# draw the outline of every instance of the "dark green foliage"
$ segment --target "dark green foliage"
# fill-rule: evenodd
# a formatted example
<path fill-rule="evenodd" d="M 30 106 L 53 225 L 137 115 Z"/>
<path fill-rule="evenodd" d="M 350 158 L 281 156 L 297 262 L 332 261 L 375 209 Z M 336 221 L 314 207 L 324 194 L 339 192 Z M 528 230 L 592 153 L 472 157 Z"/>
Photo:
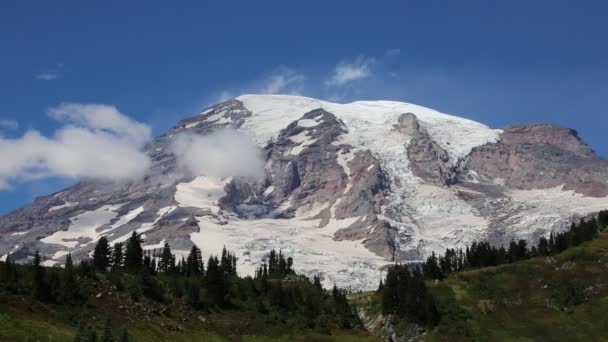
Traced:
<path fill-rule="evenodd" d="M 122 335 L 120 341 L 121 342 L 129 342 L 130 339 L 129 338 L 128 333 L 126 329 L 123 329 Z"/>
<path fill-rule="evenodd" d="M 98 271 L 105 272 L 110 265 L 111 255 L 112 252 L 108 241 L 106 237 L 102 236 L 98 241 L 95 247 L 93 254 L 93 263 L 95 267 Z"/>
<path fill-rule="evenodd" d="M 47 302 L 51 300 L 50 288 L 47 282 L 46 275 L 46 269 L 41 264 L 41 257 L 38 251 L 36 249 L 33 262 L 33 292 L 33 297 L 43 302 Z"/>
<path fill-rule="evenodd" d="M 104 342 L 114 342 L 114 338 L 112 334 L 111 328 L 111 324 L 110 319 L 107 319 L 105 323 L 103 335 L 101 341 Z"/>
<path fill-rule="evenodd" d="M 120 271 L 123 267 L 124 259 L 123 248 L 123 244 L 121 243 L 116 243 L 114 246 L 113 250 L 112 259 L 112 266 L 111 268 L 113 272 Z"/>
<path fill-rule="evenodd" d="M 128 240 L 125 249 L 124 268 L 129 271 L 138 271 L 142 269 L 143 263 L 143 255 L 142 240 L 140 234 L 139 236 L 134 230 L 131 236 Z"/>
<path fill-rule="evenodd" d="M 603 211 L 599 212 L 597 222 L 598 220 L 598 226 L 600 230 L 603 230 L 607 228 L 608 226 L 608 210 Z"/>
<path fill-rule="evenodd" d="M 204 273 L 204 265 L 202 259 L 201 250 L 195 245 L 193 245 L 189 254 L 186 261 L 185 270 L 185 274 L 188 276 L 202 276 Z"/>
<path fill-rule="evenodd" d="M 159 263 L 158 268 L 160 272 L 169 273 L 174 273 L 176 270 L 175 257 L 172 253 L 169 245 L 166 241 L 162 251 Z"/>
<path fill-rule="evenodd" d="M 397 265 L 388 270 L 382 294 L 382 304 L 384 314 L 393 314 L 418 324 L 432 326 L 436 325 L 439 320 L 439 315 L 433 298 L 429 293 L 421 273 L 417 270 L 411 271 L 405 265 Z"/>

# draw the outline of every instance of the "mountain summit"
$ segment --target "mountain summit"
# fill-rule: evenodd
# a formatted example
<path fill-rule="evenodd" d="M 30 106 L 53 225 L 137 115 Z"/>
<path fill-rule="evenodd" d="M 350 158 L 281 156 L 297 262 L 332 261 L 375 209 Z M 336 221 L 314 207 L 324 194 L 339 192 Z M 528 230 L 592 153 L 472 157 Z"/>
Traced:
<path fill-rule="evenodd" d="M 84 181 L 58 193 L 36 199 L 32 204 L 0 217 L 0 255 L 11 253 L 12 259 L 25 260 L 37 249 L 47 258 L 46 264 L 61 263 L 69 251 L 76 259 L 88 255 L 100 237 L 106 235 L 111 243 L 125 241 L 134 230 L 144 235 L 147 249 L 157 249 L 167 241 L 177 253 L 185 255 L 194 242 L 206 255 L 219 253 L 224 246 L 236 253 L 241 272 L 252 274 L 270 249 L 279 249 L 299 260 L 300 269 L 307 274 L 323 274 L 324 283 L 367 290 L 377 285 L 382 267 L 390 263 L 417 261 L 432 253 L 482 240 L 501 245 L 520 238 L 536 241 L 539 236 L 564 229 L 574 218 L 608 208 L 608 162 L 595 155 L 573 130 L 546 124 L 517 124 L 498 129 L 412 104 L 387 101 L 367 101 L 339 104 L 298 96 L 274 95 L 244 95 L 203 110 L 199 115 L 183 120 L 145 147 L 153 165 L 144 179 L 127 183 Z"/>

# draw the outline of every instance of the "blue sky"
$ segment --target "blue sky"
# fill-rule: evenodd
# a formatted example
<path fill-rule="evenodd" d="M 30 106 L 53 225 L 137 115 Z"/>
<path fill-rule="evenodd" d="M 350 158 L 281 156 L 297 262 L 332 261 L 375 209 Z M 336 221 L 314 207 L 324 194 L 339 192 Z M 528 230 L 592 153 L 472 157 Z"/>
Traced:
<path fill-rule="evenodd" d="M 156 135 L 183 117 L 190 116 L 219 99 L 247 92 L 287 92 L 340 101 L 382 99 L 401 100 L 416 103 L 499 127 L 512 122 L 551 122 L 574 128 L 601 155 L 608 158 L 608 147 L 605 142 L 608 115 L 605 104 L 608 94 L 608 4 L 604 1 L 377 1 L 215 1 L 211 2 L 125 1 L 84 2 L 80 1 L 1 1 L 0 8 L 0 135 L 5 139 L 20 139 L 28 129 L 51 138 L 65 123 L 49 116 L 47 112 L 63 103 L 114 105 L 121 113 L 149 126 Z M 20 206 L 40 195 L 55 191 L 76 181 L 69 177 L 34 177 L 14 182 L 0 192 L 0 214 Z"/>

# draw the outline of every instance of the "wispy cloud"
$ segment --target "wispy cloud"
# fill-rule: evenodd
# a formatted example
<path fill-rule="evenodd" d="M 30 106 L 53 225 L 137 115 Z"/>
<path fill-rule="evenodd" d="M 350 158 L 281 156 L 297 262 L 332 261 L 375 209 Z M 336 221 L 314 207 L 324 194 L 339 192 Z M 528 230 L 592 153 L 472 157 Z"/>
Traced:
<path fill-rule="evenodd" d="M 335 68 L 330 78 L 325 81 L 326 86 L 342 86 L 351 82 L 365 78 L 366 78 L 372 75 L 371 66 L 375 63 L 375 59 L 362 56 L 358 56 L 355 60 L 349 61 L 345 60 L 338 63 Z"/>
<path fill-rule="evenodd" d="M 35 76 L 36 79 L 46 81 L 51 81 L 60 78 L 63 67 L 63 63 L 58 63 L 55 68 L 50 69 L 36 75 Z"/>
<path fill-rule="evenodd" d="M 301 74 L 290 68 L 284 67 L 280 67 L 271 74 L 265 81 L 259 93 L 272 94 L 276 94 L 281 93 L 286 94 L 299 94 L 305 80 L 305 77 Z"/>
<path fill-rule="evenodd" d="M 16 120 L 6 119 L 0 119 L 0 129 L 4 128 L 5 129 L 17 129 L 19 126 L 18 122 Z"/>
<path fill-rule="evenodd" d="M 36 79 L 48 81 L 56 79 L 60 76 L 59 75 L 58 73 L 50 72 L 46 72 L 36 75 Z"/>

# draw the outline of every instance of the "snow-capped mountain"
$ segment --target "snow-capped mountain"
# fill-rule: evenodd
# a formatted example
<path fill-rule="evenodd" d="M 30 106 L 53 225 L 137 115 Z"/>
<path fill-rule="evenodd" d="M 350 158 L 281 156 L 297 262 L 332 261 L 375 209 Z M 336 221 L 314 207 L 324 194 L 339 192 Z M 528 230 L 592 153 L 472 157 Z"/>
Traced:
<path fill-rule="evenodd" d="M 60 263 L 69 250 L 76 258 L 87 255 L 101 236 L 106 235 L 112 243 L 126 240 L 133 230 L 145 235 L 146 249 L 160 248 L 166 240 L 179 254 L 186 254 L 193 242 L 207 255 L 219 253 L 224 245 L 237 253 L 240 273 L 252 273 L 271 248 L 279 249 L 295 258 L 297 269 L 308 274 L 323 273 L 325 283 L 366 290 L 377 286 L 382 267 L 393 262 L 419 261 L 431 252 L 465 245 L 480 239 L 502 244 L 513 238 L 537 239 L 540 235 L 565 228 L 573 218 L 608 208 L 608 162 L 598 157 L 580 140 L 575 131 L 546 124 L 519 124 L 495 130 L 476 122 L 407 103 L 384 101 L 370 101 L 339 104 L 304 97 L 279 95 L 244 95 L 204 110 L 198 115 L 182 121 L 145 148 L 154 165 L 145 179 L 125 184 L 85 181 L 58 193 L 36 199 L 32 204 L 0 217 L 0 256 L 9 253 L 16 259 L 26 259 L 36 248 L 47 257 L 47 264 Z M 236 129 L 252 139 L 264 156 L 264 176 L 260 179 L 204 175 L 186 176 L 180 172 L 173 141 L 184 134 L 205 135 L 224 128 Z"/>

